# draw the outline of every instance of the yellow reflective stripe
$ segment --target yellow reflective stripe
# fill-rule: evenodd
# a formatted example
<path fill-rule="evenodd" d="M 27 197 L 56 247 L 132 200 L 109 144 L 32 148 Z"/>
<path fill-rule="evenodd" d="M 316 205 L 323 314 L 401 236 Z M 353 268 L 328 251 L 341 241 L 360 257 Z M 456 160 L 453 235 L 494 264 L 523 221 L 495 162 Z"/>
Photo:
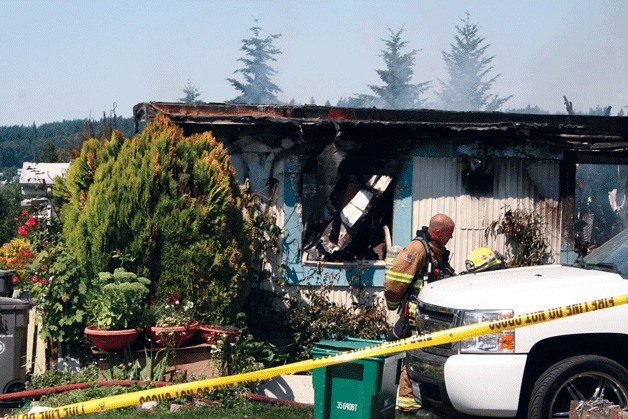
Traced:
<path fill-rule="evenodd" d="M 394 302 L 387 300 L 386 301 L 386 302 L 388 310 L 395 310 L 400 306 L 400 302 Z"/>
<path fill-rule="evenodd" d="M 412 284 L 412 288 L 417 291 L 421 289 L 424 281 L 421 279 L 419 279 Z"/>
<path fill-rule="evenodd" d="M 392 271 L 389 270 L 386 274 L 386 279 L 388 280 L 400 282 L 409 284 L 412 280 L 414 277 L 414 275 L 403 273 Z"/>
<path fill-rule="evenodd" d="M 422 406 L 418 403 L 416 401 L 413 397 L 409 397 L 399 396 L 396 403 L 397 407 L 401 409 L 418 409 Z"/>

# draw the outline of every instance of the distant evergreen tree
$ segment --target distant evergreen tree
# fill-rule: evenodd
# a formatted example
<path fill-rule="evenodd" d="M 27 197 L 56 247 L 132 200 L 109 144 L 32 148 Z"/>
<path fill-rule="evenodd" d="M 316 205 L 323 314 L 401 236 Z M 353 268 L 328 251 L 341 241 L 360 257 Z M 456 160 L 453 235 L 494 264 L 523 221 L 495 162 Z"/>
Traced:
<path fill-rule="evenodd" d="M 190 104 L 202 102 L 198 99 L 201 94 L 199 89 L 193 85 L 189 78 L 185 86 L 182 90 L 184 94 L 184 98 L 179 98 L 179 101 L 185 103 Z"/>
<path fill-rule="evenodd" d="M 18 215 L 20 208 L 20 188 L 16 181 L 5 185 L 0 185 L 0 246 L 4 243 L 8 243 L 12 238 L 16 237 L 16 224 L 13 218 Z"/>
<path fill-rule="evenodd" d="M 589 108 L 588 115 L 595 116 L 611 116 L 612 106 L 603 106 L 597 105 L 596 108 Z M 575 112 L 573 104 L 565 95 L 563 98 L 567 113 L 570 115 L 583 115 L 583 112 Z M 623 109 L 620 109 L 616 116 L 624 116 Z"/>
<path fill-rule="evenodd" d="M 360 95 L 346 98 L 341 97 L 338 101 L 336 107 L 347 107 L 360 108 L 373 107 L 374 103 L 372 99 L 369 95 Z"/>
<path fill-rule="evenodd" d="M 85 119 L 65 120 L 61 122 L 44 123 L 39 126 L 32 125 L 28 126 L 0 126 L 0 172 L 5 168 L 21 168 L 24 161 L 39 161 L 42 157 L 45 144 L 49 143 L 56 146 L 58 162 L 67 161 L 74 156 L 67 153 L 68 148 L 79 148 L 86 134 L 86 124 L 91 128 L 88 138 L 95 136 L 100 133 L 110 136 L 112 129 L 119 129 L 126 137 L 132 137 L 134 133 L 134 118 L 121 118 L 114 115 L 101 120 Z"/>
<path fill-rule="evenodd" d="M 506 112 L 509 113 L 532 114 L 549 114 L 549 111 L 544 110 L 537 106 L 532 107 L 529 103 L 525 108 L 512 108 L 506 109 Z"/>
<path fill-rule="evenodd" d="M 611 111 L 612 107 L 610 106 L 603 107 L 599 105 L 597 105 L 595 109 L 591 108 L 590 107 L 588 115 L 607 116 L 611 116 Z"/>
<path fill-rule="evenodd" d="M 257 104 L 281 104 L 276 94 L 283 91 L 278 86 L 271 81 L 272 76 L 277 73 L 268 63 L 277 59 L 274 57 L 282 52 L 273 45 L 273 41 L 281 36 L 280 34 L 272 34 L 264 38 L 260 38 L 261 27 L 254 26 L 249 29 L 253 32 L 253 37 L 242 40 L 243 45 L 240 49 L 245 52 L 245 57 L 237 59 L 244 64 L 243 68 L 234 71 L 234 73 L 241 73 L 245 81 L 241 82 L 233 78 L 227 79 L 233 86 L 237 90 L 243 93 L 231 101 L 234 103 Z M 256 18 L 255 23 L 259 21 Z"/>
<path fill-rule="evenodd" d="M 369 85 L 370 89 L 377 95 L 370 98 L 366 95 L 363 99 L 368 102 L 369 99 L 373 100 L 373 105 L 381 108 L 402 109 L 414 109 L 425 106 L 425 101 L 421 96 L 430 86 L 430 81 L 414 84 L 410 84 L 414 73 L 415 55 L 419 50 L 413 50 L 402 55 L 402 49 L 406 47 L 407 41 L 402 40 L 403 27 L 395 32 L 388 27 L 391 36 L 387 39 L 382 39 L 387 48 L 380 50 L 387 69 L 376 71 L 384 84 L 383 86 Z"/>
<path fill-rule="evenodd" d="M 465 20 L 461 19 L 462 26 L 455 26 L 457 33 L 454 38 L 455 42 L 450 44 L 451 48 L 450 52 L 442 51 L 442 55 L 446 65 L 449 79 L 446 83 L 441 80 L 442 90 L 438 95 L 443 109 L 463 111 L 497 111 L 512 95 L 504 98 L 488 93 L 492 85 L 499 78 L 500 73 L 486 80 L 493 68 L 490 64 L 495 56 L 485 56 L 486 52 L 490 44 L 483 45 L 485 38 L 479 36 L 479 26 L 475 24 L 470 24 L 468 12 Z"/>
<path fill-rule="evenodd" d="M 53 142 L 47 141 L 42 147 L 41 154 L 37 160 L 44 163 L 55 163 L 59 162 L 59 154 L 57 148 Z"/>

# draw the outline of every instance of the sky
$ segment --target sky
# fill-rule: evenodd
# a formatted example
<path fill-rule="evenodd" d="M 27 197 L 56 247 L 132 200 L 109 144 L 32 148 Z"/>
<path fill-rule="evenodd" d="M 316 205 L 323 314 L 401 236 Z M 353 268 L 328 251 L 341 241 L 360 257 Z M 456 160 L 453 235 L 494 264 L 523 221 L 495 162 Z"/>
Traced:
<path fill-rule="evenodd" d="M 312 97 L 319 106 L 359 94 L 372 93 L 367 85 L 383 85 L 375 70 L 385 68 L 380 54 L 390 30 L 403 29 L 402 37 L 408 44 L 405 52 L 417 49 L 413 82 L 433 81 L 426 98 L 434 103 L 441 81 L 448 79 L 441 51 L 449 51 L 456 29 L 468 11 L 471 23 L 478 25 L 488 47 L 487 56 L 494 56 L 492 75 L 501 74 L 490 91 L 502 97 L 514 95 L 501 109 L 537 106 L 552 113 L 566 113 L 562 96 L 567 96 L 578 113 L 600 106 L 612 106 L 612 114 L 628 113 L 628 1 L 624 0 L 271 0 L 104 0 L 23 0 L 0 0 L 0 125 L 28 125 L 74 119 L 100 118 L 104 112 L 130 118 L 134 104 L 149 101 L 178 101 L 188 80 L 198 89 L 204 102 L 223 102 L 239 95 L 226 78 L 243 79 L 233 72 L 240 68 L 242 39 L 249 38 L 256 19 L 263 35 L 282 34 L 273 44 L 283 52 L 271 66 L 278 72 L 272 80 L 283 90 L 277 97 L 284 102 L 309 103 Z"/>

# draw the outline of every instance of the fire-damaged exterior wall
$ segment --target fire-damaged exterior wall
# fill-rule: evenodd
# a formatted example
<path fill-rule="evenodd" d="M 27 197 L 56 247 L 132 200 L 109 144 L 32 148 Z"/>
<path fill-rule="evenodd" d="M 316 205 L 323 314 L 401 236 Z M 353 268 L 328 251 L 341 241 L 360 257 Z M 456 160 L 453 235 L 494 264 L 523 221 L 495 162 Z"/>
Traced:
<path fill-rule="evenodd" d="M 537 211 L 547 225 L 547 229 L 550 254 L 547 262 L 559 262 L 561 246 L 561 211 L 559 191 L 560 162 L 550 160 L 534 161 L 523 159 L 495 159 L 491 162 L 493 175 L 490 180 L 489 192 L 478 194 L 464 186 L 463 174 L 468 165 L 465 158 L 451 158 L 415 157 L 413 161 L 412 204 L 412 230 L 420 229 L 421 223 L 425 224 L 434 213 L 446 213 L 456 221 L 456 231 L 448 247 L 452 254 L 451 264 L 458 272 L 464 269 L 465 257 L 471 249 L 483 246 L 498 250 L 508 258 L 511 249 L 506 244 L 502 235 L 487 234 L 487 230 L 492 222 L 503 216 L 505 208 L 523 208 Z M 576 254 L 570 249 L 569 253 Z"/>
<path fill-rule="evenodd" d="M 579 163 L 628 165 L 628 118 L 423 111 L 396 111 L 321 107 L 261 106 L 214 104 L 190 105 L 152 102 L 139 104 L 134 109 L 136 122 L 151 120 L 158 112 L 167 115 L 187 133 L 210 131 L 229 149 L 239 181 L 264 195 L 273 190 L 273 205 L 283 230 L 282 254 L 277 256 L 274 266 L 290 284 L 314 283 L 328 276 L 340 287 L 358 283 L 379 289 L 384 282 L 386 250 L 392 245 L 405 245 L 434 213 L 446 213 L 457 222 L 453 238 L 448 246 L 452 253 L 452 265 L 458 271 L 463 270 L 466 255 L 476 247 L 487 246 L 507 255 L 511 250 L 503 237 L 487 234 L 487 226 L 502 217 L 506 208 L 535 210 L 545 222 L 550 251 L 547 262 L 570 263 L 576 258 L 574 221 L 577 217 L 575 208 L 576 168 Z M 342 301 L 348 297 L 342 291 L 331 299 Z M 614 194 L 626 194 L 626 184 Z"/>

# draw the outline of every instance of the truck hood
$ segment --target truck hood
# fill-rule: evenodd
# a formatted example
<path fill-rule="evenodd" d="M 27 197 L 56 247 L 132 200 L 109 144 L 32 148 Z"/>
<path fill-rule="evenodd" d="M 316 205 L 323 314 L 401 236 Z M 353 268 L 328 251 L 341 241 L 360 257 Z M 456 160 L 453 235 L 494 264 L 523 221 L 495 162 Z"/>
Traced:
<path fill-rule="evenodd" d="M 441 280 L 424 286 L 418 298 L 425 303 L 451 308 L 469 310 L 480 309 L 513 309 L 516 314 L 555 307 L 628 293 L 628 279 L 622 278 L 619 274 L 560 265 L 542 265 L 533 267 L 513 268 L 474 274 L 461 275 Z"/>

